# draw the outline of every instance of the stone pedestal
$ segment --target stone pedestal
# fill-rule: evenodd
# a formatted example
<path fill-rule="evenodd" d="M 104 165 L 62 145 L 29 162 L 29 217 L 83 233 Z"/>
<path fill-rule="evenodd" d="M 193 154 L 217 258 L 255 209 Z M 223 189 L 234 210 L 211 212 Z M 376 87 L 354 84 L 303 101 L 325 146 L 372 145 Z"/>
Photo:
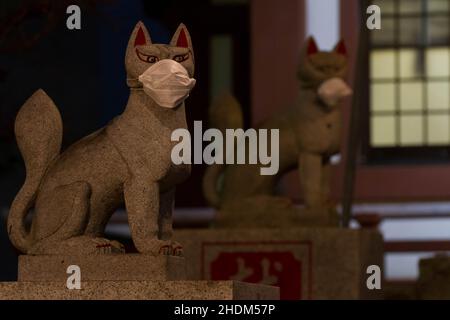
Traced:
<path fill-rule="evenodd" d="M 378 232 L 371 230 L 356 230 L 336 228 L 316 228 L 262 229 L 208 229 L 176 230 L 175 235 L 176 240 L 183 244 L 188 267 L 187 272 L 188 279 L 197 280 L 234 280 L 279 286 L 281 299 L 381 299 L 381 290 L 368 290 L 366 283 L 367 277 L 366 270 L 369 265 L 378 265 L 383 271 L 383 240 Z"/>
<path fill-rule="evenodd" d="M 421 259 L 419 263 L 419 277 L 416 286 L 416 298 L 425 300 L 432 299 L 434 300 L 439 299 L 443 299 L 447 300 L 450 299 L 450 257 L 445 256 L 432 257 L 434 258 Z"/>
<path fill-rule="evenodd" d="M 111 299 L 125 299 L 188 300 L 192 299 L 203 300 L 209 299 L 224 300 L 244 299 L 248 300 L 261 299 L 279 299 L 279 288 L 273 286 L 259 285 L 234 281 L 186 281 L 185 259 L 181 257 L 167 256 L 155 256 L 136 254 L 107 254 L 103 255 L 77 256 L 19 256 L 18 282 L 0 282 L 0 300 L 13 300 L 34 299 L 40 300 L 55 299 L 92 299 L 96 300 Z M 67 273 L 68 267 L 76 264 L 80 269 L 81 289 L 68 289 L 67 284 L 68 277 L 72 275 Z"/>
<path fill-rule="evenodd" d="M 64 300 L 68 299 L 73 300 L 275 300 L 279 299 L 279 289 L 275 287 L 258 285 L 233 281 L 149 281 L 90 281 L 82 282 L 80 291 L 76 289 L 68 290 L 64 282 L 6 282 L 0 283 L 0 300 Z"/>
<path fill-rule="evenodd" d="M 76 265 L 80 267 L 82 280 L 85 281 L 121 280 L 119 281 L 160 280 L 186 280 L 186 270 L 185 259 L 181 257 L 171 256 L 156 256 L 137 254 L 106 254 L 104 255 L 76 256 L 37 256 L 23 255 L 19 257 L 18 272 L 18 281 L 60 281 L 65 283 L 68 276 L 67 271 L 68 266 L 72 265 Z"/>

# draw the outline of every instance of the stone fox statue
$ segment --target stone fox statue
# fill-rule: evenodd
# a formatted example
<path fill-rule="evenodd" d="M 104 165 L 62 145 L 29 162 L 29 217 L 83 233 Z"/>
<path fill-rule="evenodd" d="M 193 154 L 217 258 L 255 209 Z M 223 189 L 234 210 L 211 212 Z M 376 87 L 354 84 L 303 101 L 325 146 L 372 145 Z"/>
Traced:
<path fill-rule="evenodd" d="M 62 137 L 62 122 L 57 107 L 42 89 L 35 92 L 20 109 L 15 122 L 15 131 L 18 144 L 26 166 L 26 180 L 11 206 L 7 225 L 9 236 L 14 246 L 26 254 L 87 254 L 124 252 L 120 243 L 103 238 L 104 229 L 113 212 L 125 203 L 132 239 L 139 253 L 181 255 L 182 249 L 178 243 L 171 241 L 172 231 L 172 213 L 175 185 L 186 179 L 190 173 L 190 165 L 173 165 L 170 157 L 172 147 L 171 134 L 174 129 L 187 128 L 184 101 L 193 85 L 194 57 L 190 36 L 185 26 L 181 23 L 169 44 L 152 44 L 150 36 L 143 23 L 139 22 L 133 30 L 126 49 L 125 62 L 130 95 L 124 112 L 105 127 L 87 136 L 60 153 Z M 29 210 L 35 207 L 31 227 L 27 228 L 24 220 Z"/>
<path fill-rule="evenodd" d="M 330 169 L 329 158 L 340 150 L 341 114 L 338 101 L 352 92 L 343 80 L 346 75 L 347 67 L 346 49 L 343 41 L 339 42 L 331 52 L 319 51 L 313 38 L 308 38 L 302 50 L 297 76 L 300 82 L 300 88 L 297 102 L 287 109 L 278 113 L 260 124 L 257 128 L 279 129 L 279 170 L 277 175 L 260 175 L 260 165 L 224 165 L 216 164 L 208 167 L 203 180 L 204 195 L 210 204 L 219 209 L 215 225 L 219 227 L 239 227 L 258 226 L 274 227 L 294 223 L 305 224 L 328 225 L 337 223 L 337 216 L 327 207 Z M 210 125 L 221 130 L 242 127 L 242 113 L 239 105 L 235 99 L 228 94 L 218 98 L 210 109 Z M 292 205 L 289 199 L 275 195 L 276 184 L 282 174 L 295 168 L 299 169 L 300 180 L 306 209 L 302 210 Z"/>

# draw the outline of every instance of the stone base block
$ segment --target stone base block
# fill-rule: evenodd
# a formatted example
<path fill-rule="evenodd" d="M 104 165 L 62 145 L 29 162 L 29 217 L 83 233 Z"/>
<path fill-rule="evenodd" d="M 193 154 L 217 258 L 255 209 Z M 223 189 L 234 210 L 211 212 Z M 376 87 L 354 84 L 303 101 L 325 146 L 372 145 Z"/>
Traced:
<path fill-rule="evenodd" d="M 68 277 L 67 268 L 71 265 L 76 265 L 80 267 L 82 281 L 98 281 L 109 280 L 113 281 L 118 280 L 124 281 L 153 280 L 186 280 L 185 258 L 173 256 L 155 256 L 139 254 L 106 254 L 104 255 L 76 256 L 39 256 L 23 255 L 19 257 L 18 276 L 18 282 L 26 281 L 29 282 L 52 281 L 65 283 Z"/>
<path fill-rule="evenodd" d="M 308 227 L 304 228 L 262 229 L 196 229 L 175 231 L 175 239 L 183 244 L 187 265 L 187 275 L 189 280 L 231 280 L 279 286 L 281 299 L 380 299 L 382 290 L 368 290 L 367 285 L 367 266 L 378 265 L 383 271 L 383 238 L 378 232 L 370 230 L 357 230 L 328 227 Z"/>
<path fill-rule="evenodd" d="M 275 300 L 279 299 L 279 288 L 268 286 L 251 284 L 234 281 L 83 281 L 80 291 L 75 289 L 71 290 L 67 289 L 65 282 L 6 282 L 0 283 L 0 300 L 64 300 L 68 299 L 73 300 Z"/>
<path fill-rule="evenodd" d="M 416 298 L 426 300 L 432 299 L 433 300 L 439 300 L 443 299 L 448 300 L 450 299 L 450 257 L 446 256 L 438 256 L 431 258 L 421 259 L 419 263 L 419 277 L 416 286 Z"/>

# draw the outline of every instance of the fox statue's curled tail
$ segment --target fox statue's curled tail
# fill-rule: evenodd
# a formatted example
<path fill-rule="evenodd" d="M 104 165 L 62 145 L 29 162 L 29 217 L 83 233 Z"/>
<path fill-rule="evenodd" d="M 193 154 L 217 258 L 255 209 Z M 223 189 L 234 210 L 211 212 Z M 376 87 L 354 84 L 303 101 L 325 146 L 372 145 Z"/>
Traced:
<path fill-rule="evenodd" d="M 25 219 L 29 209 L 33 206 L 40 183 L 48 167 L 59 154 L 61 147 L 63 128 L 60 113 L 51 98 L 40 88 L 27 100 L 21 108 L 15 120 L 15 134 L 18 146 L 25 163 L 26 171 L 26 178 L 24 184 L 16 196 L 11 206 L 7 223 L 7 228 L 10 240 L 16 248 L 23 252 L 27 252 L 31 244 L 28 239 L 28 232 L 25 225 Z"/>
<path fill-rule="evenodd" d="M 231 93 L 223 92 L 215 98 L 209 110 L 208 118 L 209 122 L 209 127 L 219 129 L 222 133 L 224 137 L 226 129 L 234 129 L 243 128 L 243 118 L 241 106 L 234 96 Z M 207 167 L 203 180 L 203 193 L 208 203 L 215 208 L 219 208 L 220 204 L 220 190 L 219 183 L 220 177 L 225 168 L 226 164 L 213 164 Z"/>

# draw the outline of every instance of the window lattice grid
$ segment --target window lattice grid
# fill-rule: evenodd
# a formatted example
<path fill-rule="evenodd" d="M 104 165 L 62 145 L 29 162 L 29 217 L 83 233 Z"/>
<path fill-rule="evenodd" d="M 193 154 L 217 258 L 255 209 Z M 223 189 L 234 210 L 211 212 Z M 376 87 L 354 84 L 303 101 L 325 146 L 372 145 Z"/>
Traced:
<path fill-rule="evenodd" d="M 381 0 L 372 2 L 380 6 L 382 14 L 382 29 L 371 31 L 370 59 L 370 101 L 370 143 L 372 147 L 394 147 L 450 145 L 450 49 L 448 45 L 450 37 L 449 19 L 450 15 L 450 0 Z"/>

